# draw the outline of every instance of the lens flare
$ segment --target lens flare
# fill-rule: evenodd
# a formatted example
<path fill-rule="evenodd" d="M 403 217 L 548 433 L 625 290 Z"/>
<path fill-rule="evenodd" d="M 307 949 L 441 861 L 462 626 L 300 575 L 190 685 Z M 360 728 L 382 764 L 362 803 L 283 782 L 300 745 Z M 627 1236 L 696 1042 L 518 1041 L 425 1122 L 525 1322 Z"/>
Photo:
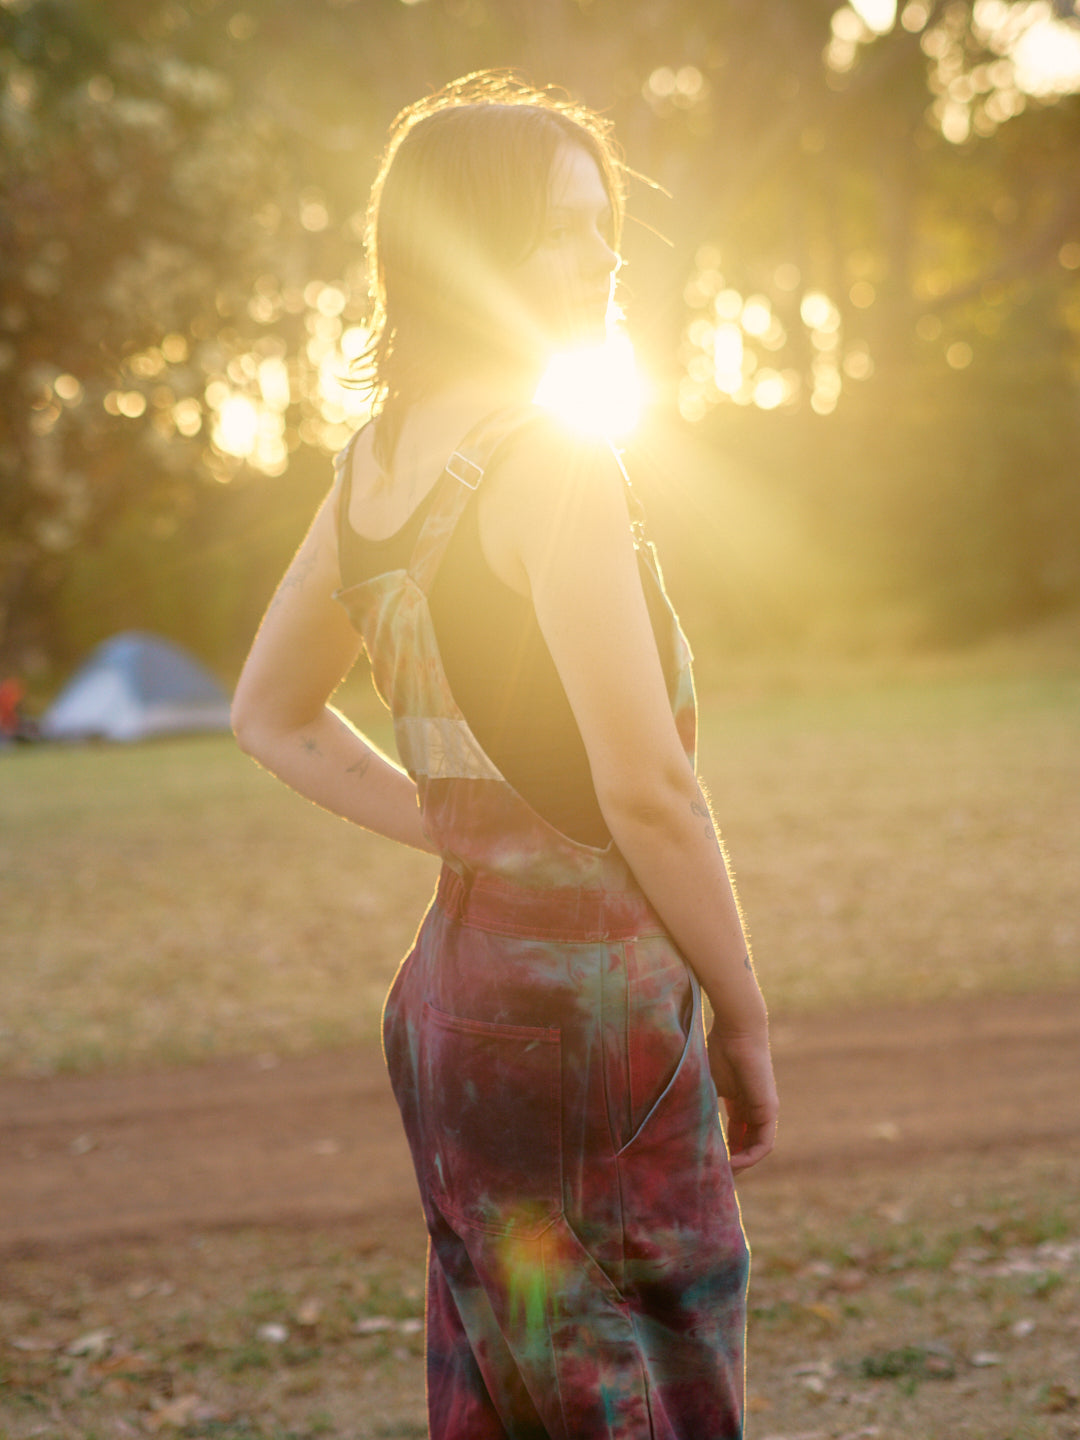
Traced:
<path fill-rule="evenodd" d="M 631 343 L 624 333 L 615 332 L 601 345 L 555 355 L 550 362 L 534 395 L 535 403 L 551 411 L 565 424 L 581 432 L 611 439 L 621 439 L 629 435 L 639 422 L 646 399 L 646 384 L 637 366 Z"/>

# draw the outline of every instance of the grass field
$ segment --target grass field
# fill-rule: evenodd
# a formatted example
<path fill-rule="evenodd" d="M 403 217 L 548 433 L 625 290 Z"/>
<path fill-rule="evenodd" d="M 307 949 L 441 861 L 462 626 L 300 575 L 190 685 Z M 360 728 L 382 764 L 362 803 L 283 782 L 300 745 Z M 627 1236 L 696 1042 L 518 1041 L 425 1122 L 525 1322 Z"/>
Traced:
<path fill-rule="evenodd" d="M 382 996 L 430 895 L 436 863 L 329 818 L 285 790 L 238 752 L 228 737 L 203 737 L 130 747 L 14 747 L 0 754 L 0 914 L 0 1072 L 27 1074 L 184 1061 L 226 1053 L 298 1053 L 374 1034 Z M 735 673 L 726 686 L 715 675 L 702 709 L 701 765 L 733 861 L 764 987 L 774 1012 L 940 996 L 965 991 L 1052 987 L 1080 979 L 1080 670 L 967 671 L 956 665 L 883 676 L 854 671 L 827 684 L 802 678 L 766 685 Z M 357 690 L 351 706 L 389 738 L 382 714 Z"/>
<path fill-rule="evenodd" d="M 1076 1183 L 1079 1154 L 1026 1151 L 1021 1164 L 1002 1169 L 1000 1155 L 967 1154 L 920 1171 L 859 1169 L 839 1183 L 831 1173 L 773 1184 L 766 1173 L 739 1188 L 754 1251 L 749 1316 L 747 1440 L 1074 1440 L 1080 1433 L 1080 1195 Z M 426 1434 L 422 1348 L 423 1244 L 418 1214 L 393 1225 L 209 1232 L 8 1257 L 0 1300 L 0 1437 L 7 1440 L 122 1440 L 157 1434 L 204 1440 L 422 1440 Z"/>
<path fill-rule="evenodd" d="M 1000 654 L 875 670 L 712 673 L 708 680 L 701 763 L 729 844 L 774 1015 L 866 1002 L 1074 985 L 1080 974 L 1080 676 L 1073 651 Z M 290 795 L 219 738 L 118 749 L 14 749 L 0 754 L 0 1070 L 31 1075 L 98 1067 L 161 1065 L 227 1053 L 295 1053 L 373 1035 L 383 992 L 427 899 L 435 865 L 341 825 Z M 1067 1144 L 939 1156 L 933 1166 L 854 1165 L 843 1174 L 752 1175 L 739 1188 L 755 1256 L 750 1300 L 748 1440 L 1076 1440 L 1080 1435 L 1080 1153 Z M 422 1440 L 422 1237 L 418 1215 L 359 1232 L 356 1226 L 214 1232 L 6 1255 L 0 1294 L 0 1440 L 109 1440 L 157 1434 L 223 1440 Z M 348 707 L 368 717 L 371 704 L 358 692 Z"/>

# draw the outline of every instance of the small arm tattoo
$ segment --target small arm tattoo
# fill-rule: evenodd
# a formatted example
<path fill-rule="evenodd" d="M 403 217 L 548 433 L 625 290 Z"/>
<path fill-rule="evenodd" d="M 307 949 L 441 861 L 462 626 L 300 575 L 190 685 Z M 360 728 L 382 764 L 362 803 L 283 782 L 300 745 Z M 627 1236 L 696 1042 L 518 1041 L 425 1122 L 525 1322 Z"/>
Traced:
<path fill-rule="evenodd" d="M 322 753 L 316 739 L 312 736 L 302 736 L 300 742 L 305 751 L 314 755 L 321 755 Z"/>
<path fill-rule="evenodd" d="M 364 775 L 370 767 L 372 757 L 369 752 L 363 755 L 352 764 L 346 767 L 346 773 L 360 777 Z"/>
<path fill-rule="evenodd" d="M 715 828 L 710 812 L 704 801 L 691 801 L 690 809 L 692 813 L 703 820 L 703 833 L 712 840 L 714 844 L 718 844 Z"/>
<path fill-rule="evenodd" d="M 289 571 L 281 582 L 268 608 L 271 612 L 282 602 L 288 591 L 302 589 L 307 582 L 318 561 L 318 550 L 302 557 L 297 557 Z"/>

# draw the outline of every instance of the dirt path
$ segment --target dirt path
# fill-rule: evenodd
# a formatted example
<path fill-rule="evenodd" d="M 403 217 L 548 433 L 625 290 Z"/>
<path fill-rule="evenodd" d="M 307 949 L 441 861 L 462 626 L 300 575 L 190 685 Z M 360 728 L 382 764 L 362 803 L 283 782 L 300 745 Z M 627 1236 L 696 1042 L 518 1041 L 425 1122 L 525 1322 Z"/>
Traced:
<path fill-rule="evenodd" d="M 0 1249 L 15 1250 L 163 1233 L 180 1228 L 282 1223 L 312 1224 L 351 1217 L 418 1223 L 413 1176 L 379 1053 L 373 1048 L 276 1063 L 239 1061 L 147 1074 L 0 1081 Z M 1014 997 L 981 997 L 921 1007 L 789 1019 L 774 1026 L 774 1046 L 784 1108 L 782 1142 L 775 1156 L 745 1183 L 862 1165 L 910 1164 L 949 1152 L 1001 1150 L 1080 1138 L 1080 991 Z"/>

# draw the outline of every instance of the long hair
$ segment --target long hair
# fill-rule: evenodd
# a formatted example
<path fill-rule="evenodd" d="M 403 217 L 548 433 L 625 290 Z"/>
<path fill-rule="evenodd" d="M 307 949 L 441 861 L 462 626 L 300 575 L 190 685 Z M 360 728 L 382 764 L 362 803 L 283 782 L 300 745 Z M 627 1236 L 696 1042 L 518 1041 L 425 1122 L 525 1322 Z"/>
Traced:
<path fill-rule="evenodd" d="M 624 169 L 606 119 L 549 89 L 534 89 L 507 72 L 486 71 L 469 74 L 402 111 L 395 119 L 368 206 L 365 239 L 373 311 L 371 340 L 357 363 L 357 382 L 370 393 L 375 421 L 375 455 L 381 465 L 389 466 L 406 409 L 449 377 L 513 358 L 528 341 L 508 318 L 509 273 L 537 247 L 544 224 L 550 173 L 558 149 L 569 141 L 587 151 L 598 167 L 612 209 L 614 245 L 618 246 L 625 205 Z"/>

